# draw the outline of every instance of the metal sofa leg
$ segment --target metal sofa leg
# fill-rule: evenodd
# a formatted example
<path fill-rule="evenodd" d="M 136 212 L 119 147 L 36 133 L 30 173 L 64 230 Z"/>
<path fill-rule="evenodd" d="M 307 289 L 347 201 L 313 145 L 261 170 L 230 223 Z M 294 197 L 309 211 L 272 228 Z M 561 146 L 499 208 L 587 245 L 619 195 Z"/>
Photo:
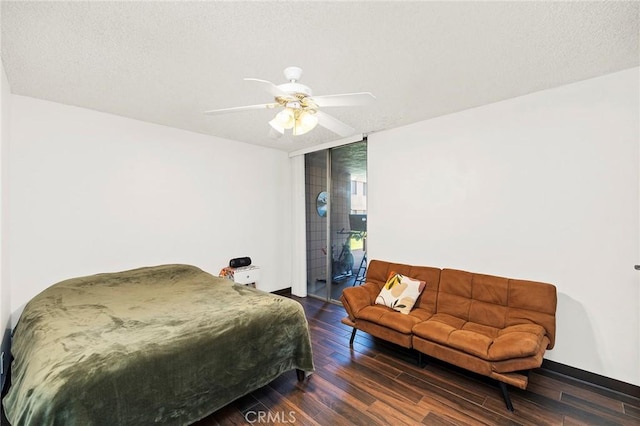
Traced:
<path fill-rule="evenodd" d="M 351 348 L 352 346 L 353 348 L 353 343 L 355 338 L 357 329 L 354 326 L 352 333 L 349 344 Z"/>
<path fill-rule="evenodd" d="M 508 391 L 507 384 L 501 381 L 498 381 L 506 406 L 509 411 L 514 412 L 514 410 Z"/>
<path fill-rule="evenodd" d="M 429 356 L 419 351 L 414 349 L 418 354 L 418 367 L 421 368 L 425 368 L 429 363 Z"/>

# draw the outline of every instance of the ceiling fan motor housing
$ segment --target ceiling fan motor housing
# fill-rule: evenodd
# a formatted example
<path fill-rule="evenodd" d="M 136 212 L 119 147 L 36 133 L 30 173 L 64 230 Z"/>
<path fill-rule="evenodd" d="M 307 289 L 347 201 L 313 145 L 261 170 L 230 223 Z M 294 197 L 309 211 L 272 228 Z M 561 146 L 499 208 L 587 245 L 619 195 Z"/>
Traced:
<path fill-rule="evenodd" d="M 307 96 L 311 96 L 312 92 L 309 87 L 299 83 L 291 82 L 293 83 L 287 83 L 276 86 L 281 90 L 291 94 L 295 94 L 299 93 Z"/>
<path fill-rule="evenodd" d="M 298 82 L 302 75 L 302 70 L 300 67 L 292 66 L 284 69 L 284 74 L 285 78 L 290 82 L 276 86 L 281 90 L 293 95 L 300 94 L 306 96 L 312 96 L 312 91 L 308 86 L 298 83 Z"/>

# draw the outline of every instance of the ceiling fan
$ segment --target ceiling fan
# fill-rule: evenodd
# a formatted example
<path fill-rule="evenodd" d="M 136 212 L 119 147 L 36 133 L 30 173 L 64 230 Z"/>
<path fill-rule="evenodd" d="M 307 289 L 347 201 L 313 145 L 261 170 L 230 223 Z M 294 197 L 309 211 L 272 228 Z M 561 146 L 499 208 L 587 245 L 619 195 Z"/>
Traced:
<path fill-rule="evenodd" d="M 236 107 L 206 111 L 204 113 L 210 115 L 258 109 L 269 109 L 282 108 L 269 123 L 271 127 L 270 136 L 275 137 L 282 136 L 286 130 L 290 130 L 294 136 L 304 134 L 319 125 L 343 137 L 348 136 L 355 133 L 355 129 L 321 110 L 319 108 L 362 105 L 370 104 L 375 100 L 375 96 L 369 92 L 364 92 L 319 96 L 313 96 L 311 88 L 298 82 L 303 72 L 301 68 L 292 66 L 284 69 L 284 75 L 288 83 L 277 85 L 269 81 L 253 78 L 245 78 L 244 81 L 251 81 L 259 84 L 274 97 L 274 102 L 269 103 Z"/>

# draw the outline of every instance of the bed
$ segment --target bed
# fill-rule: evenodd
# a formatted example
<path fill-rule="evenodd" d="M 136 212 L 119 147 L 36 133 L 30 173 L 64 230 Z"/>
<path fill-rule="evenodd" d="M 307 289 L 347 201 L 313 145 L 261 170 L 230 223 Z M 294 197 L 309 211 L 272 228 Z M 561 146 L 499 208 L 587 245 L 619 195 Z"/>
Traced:
<path fill-rule="evenodd" d="M 6 416 L 12 425 L 137 425 L 154 423 L 190 424 L 210 414 L 234 400 L 265 385 L 286 371 L 297 370 L 299 380 L 314 370 L 308 327 L 303 308 L 297 301 L 236 284 L 229 280 L 213 276 L 191 265 L 163 265 L 65 280 L 46 289 L 27 304 L 14 331 L 12 347 L 11 386 L 3 401 Z"/>

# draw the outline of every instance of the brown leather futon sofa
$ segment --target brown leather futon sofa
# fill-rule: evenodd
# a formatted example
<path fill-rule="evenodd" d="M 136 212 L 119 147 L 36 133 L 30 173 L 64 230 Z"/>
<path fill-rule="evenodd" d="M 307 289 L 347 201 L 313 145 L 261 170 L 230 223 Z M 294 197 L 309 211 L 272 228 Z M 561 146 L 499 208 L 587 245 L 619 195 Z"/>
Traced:
<path fill-rule="evenodd" d="M 526 389 L 528 382 L 528 370 L 541 366 L 545 350 L 553 348 L 555 341 L 556 288 L 551 284 L 500 277 L 450 269 L 392 263 L 373 259 L 369 265 L 364 285 L 344 289 L 341 300 L 348 315 L 342 322 L 353 327 L 351 346 L 358 329 L 374 336 L 497 380 L 508 409 L 513 411 L 506 384 Z M 376 299 L 392 273 L 398 273 L 427 283 L 413 307 L 407 314 L 377 303 Z"/>

